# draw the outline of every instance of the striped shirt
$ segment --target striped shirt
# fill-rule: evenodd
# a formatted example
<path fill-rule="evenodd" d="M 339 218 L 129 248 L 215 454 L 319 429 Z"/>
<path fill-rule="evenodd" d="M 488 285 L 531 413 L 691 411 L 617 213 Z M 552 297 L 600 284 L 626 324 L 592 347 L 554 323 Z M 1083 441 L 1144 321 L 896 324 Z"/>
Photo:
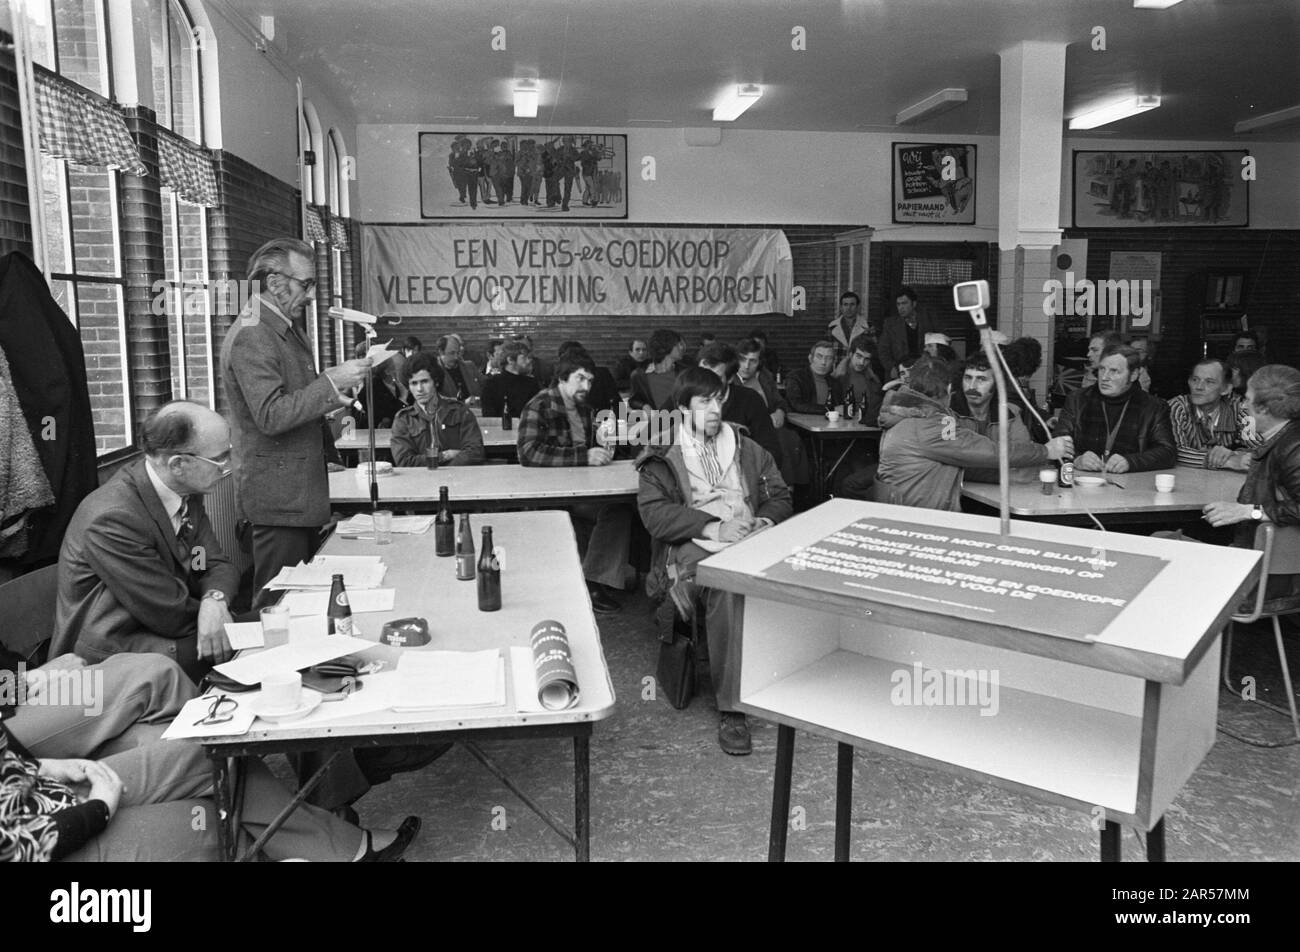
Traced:
<path fill-rule="evenodd" d="M 1208 465 L 1207 452 L 1211 447 L 1221 446 L 1235 451 L 1249 449 L 1259 445 L 1260 441 L 1254 430 L 1253 419 L 1241 398 L 1234 393 L 1220 401 L 1214 410 L 1207 414 L 1191 403 L 1189 395 L 1185 394 L 1168 400 L 1171 422 L 1178 451 L 1178 464 L 1204 468 Z"/>

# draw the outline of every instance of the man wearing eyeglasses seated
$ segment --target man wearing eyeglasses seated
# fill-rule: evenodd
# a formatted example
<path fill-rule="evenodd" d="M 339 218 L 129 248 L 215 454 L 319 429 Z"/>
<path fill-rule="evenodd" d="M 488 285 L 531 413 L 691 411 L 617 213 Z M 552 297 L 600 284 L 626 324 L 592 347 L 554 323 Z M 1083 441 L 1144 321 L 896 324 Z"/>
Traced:
<path fill-rule="evenodd" d="M 238 571 L 223 553 L 205 511 L 202 497 L 231 473 L 230 430 L 220 415 L 200 405 L 182 401 L 165 405 L 145 422 L 141 441 L 144 454 L 81 502 L 65 534 L 59 561 L 58 599 L 51 656 L 71 651 L 93 664 L 119 652 L 158 653 L 173 659 L 196 681 L 212 665 L 227 661 L 233 654 L 223 626 L 232 619 L 228 606 L 238 591 Z"/>

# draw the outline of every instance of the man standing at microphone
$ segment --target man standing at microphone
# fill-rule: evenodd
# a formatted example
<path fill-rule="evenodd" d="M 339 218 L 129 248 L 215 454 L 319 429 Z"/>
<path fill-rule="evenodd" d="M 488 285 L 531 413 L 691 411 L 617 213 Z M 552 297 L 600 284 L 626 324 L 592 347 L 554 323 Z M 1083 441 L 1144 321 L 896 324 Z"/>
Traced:
<path fill-rule="evenodd" d="M 264 602 L 263 586 L 285 566 L 309 559 L 318 546 L 320 529 L 329 519 L 329 495 L 322 429 L 324 415 L 342 405 L 352 405 L 352 399 L 343 392 L 368 380 L 372 361 L 355 358 L 318 374 L 303 322 L 307 305 L 314 295 L 314 254 L 311 245 L 294 238 L 279 238 L 266 243 L 249 258 L 248 281 L 257 289 L 228 331 L 221 353 L 221 372 L 229 405 L 233 455 L 236 462 L 236 493 L 240 516 L 251 534 L 256 608 Z"/>

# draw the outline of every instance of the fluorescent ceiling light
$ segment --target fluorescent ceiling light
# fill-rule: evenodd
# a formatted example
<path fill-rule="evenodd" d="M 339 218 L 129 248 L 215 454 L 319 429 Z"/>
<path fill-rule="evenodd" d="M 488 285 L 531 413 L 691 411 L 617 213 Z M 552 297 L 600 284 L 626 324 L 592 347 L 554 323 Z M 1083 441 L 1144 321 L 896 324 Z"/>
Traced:
<path fill-rule="evenodd" d="M 897 114 L 895 122 L 900 125 L 915 121 L 923 117 L 936 115 L 961 105 L 967 101 L 967 90 L 963 88 L 946 88 L 912 105 L 907 107 Z"/>
<path fill-rule="evenodd" d="M 540 92 L 538 85 L 534 82 L 529 80 L 522 80 L 517 82 L 513 90 L 514 102 L 514 114 L 516 118 L 536 118 L 538 111 Z"/>
<path fill-rule="evenodd" d="M 1300 121 L 1300 104 L 1291 107 L 1250 118 L 1236 123 L 1234 127 L 1234 133 L 1243 133 L 1266 127 Z"/>
<path fill-rule="evenodd" d="M 1183 0 L 1133 0 L 1133 7 L 1136 9 L 1166 9 L 1172 7 Z"/>
<path fill-rule="evenodd" d="M 1132 96 L 1086 112 L 1069 120 L 1068 128 L 1072 130 L 1085 130 L 1104 125 L 1148 111 L 1161 106 L 1161 96 Z"/>
<path fill-rule="evenodd" d="M 743 84 L 729 87 L 723 98 L 713 110 L 713 121 L 732 121 L 736 119 L 761 98 L 763 90 L 761 86 L 754 84 Z"/>

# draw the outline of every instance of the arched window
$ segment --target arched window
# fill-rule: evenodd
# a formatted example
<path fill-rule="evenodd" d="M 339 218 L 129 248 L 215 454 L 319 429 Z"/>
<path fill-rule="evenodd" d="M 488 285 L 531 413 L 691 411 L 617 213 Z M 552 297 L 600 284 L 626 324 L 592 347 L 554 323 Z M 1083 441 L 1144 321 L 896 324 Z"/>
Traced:
<path fill-rule="evenodd" d="M 341 158 L 337 130 L 330 128 L 327 140 L 326 173 L 328 204 L 329 209 L 332 215 L 342 215 L 341 206 Z"/>
<path fill-rule="evenodd" d="M 304 168 L 303 183 L 304 200 L 310 204 L 320 204 L 326 202 L 324 140 L 317 111 L 310 101 L 304 100 L 303 112 L 304 126 L 303 148 L 314 153 L 314 165 Z"/>
<path fill-rule="evenodd" d="M 151 85 L 149 91 L 141 90 L 142 102 L 154 109 L 159 124 L 198 144 L 203 144 L 203 123 L 200 72 L 200 59 L 204 51 L 206 32 L 197 30 L 185 5 L 177 0 L 137 0 L 141 14 L 147 19 L 150 47 Z"/>

